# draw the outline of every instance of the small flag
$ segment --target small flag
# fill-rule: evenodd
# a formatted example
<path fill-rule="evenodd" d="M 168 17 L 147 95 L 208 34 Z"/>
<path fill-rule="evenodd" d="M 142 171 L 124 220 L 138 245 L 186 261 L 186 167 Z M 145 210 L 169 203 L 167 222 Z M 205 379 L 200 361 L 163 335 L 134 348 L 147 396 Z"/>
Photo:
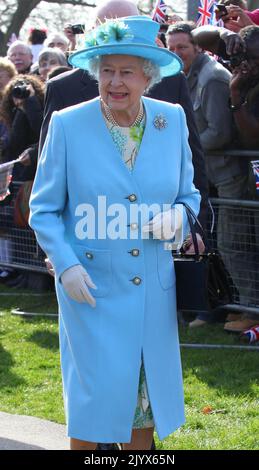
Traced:
<path fill-rule="evenodd" d="M 255 177 L 256 189 L 259 193 L 259 160 L 255 161 L 251 161 L 251 163 L 253 170 L 254 175 Z"/>
<path fill-rule="evenodd" d="M 167 10 L 167 6 L 163 0 L 158 0 L 154 9 L 152 17 L 152 20 L 157 22 L 160 23 L 166 23 L 167 19 L 166 10 Z"/>
<path fill-rule="evenodd" d="M 12 161 L 2 164 L 0 164 L 0 201 L 2 201 L 10 194 L 9 187 L 10 184 L 12 179 L 12 172 L 14 164 L 17 161 Z"/>
<path fill-rule="evenodd" d="M 215 24 L 216 20 L 215 15 L 215 10 L 214 8 L 215 0 L 199 0 L 198 15 L 197 26 L 202 26 L 210 24 Z"/>
<path fill-rule="evenodd" d="M 243 332 L 242 335 L 244 337 L 248 340 L 250 344 L 253 343 L 258 342 L 259 340 L 259 325 L 257 325 Z"/>

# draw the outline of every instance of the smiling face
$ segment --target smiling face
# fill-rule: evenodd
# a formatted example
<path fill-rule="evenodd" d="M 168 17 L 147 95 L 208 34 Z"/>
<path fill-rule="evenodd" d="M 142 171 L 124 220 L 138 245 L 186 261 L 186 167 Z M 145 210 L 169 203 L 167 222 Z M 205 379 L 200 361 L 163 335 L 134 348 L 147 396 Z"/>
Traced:
<path fill-rule="evenodd" d="M 143 68 L 143 59 L 135 56 L 117 55 L 102 56 L 99 71 L 99 89 L 100 95 L 105 104 L 109 106 L 114 115 L 118 114 L 122 112 L 126 112 L 133 115 L 138 112 L 140 100 L 150 80 L 144 73 Z"/>
<path fill-rule="evenodd" d="M 8 59 L 14 64 L 18 73 L 22 73 L 28 70 L 30 67 L 32 63 L 32 55 L 28 47 L 23 45 L 18 44 L 20 45 L 15 45 L 9 49 L 8 55 Z"/>

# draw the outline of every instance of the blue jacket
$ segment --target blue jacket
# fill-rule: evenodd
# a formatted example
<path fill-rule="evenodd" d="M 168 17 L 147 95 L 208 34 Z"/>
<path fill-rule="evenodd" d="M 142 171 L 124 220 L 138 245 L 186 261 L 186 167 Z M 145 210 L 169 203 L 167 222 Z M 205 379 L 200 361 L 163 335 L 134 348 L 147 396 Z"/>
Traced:
<path fill-rule="evenodd" d="M 96 442 L 129 442 L 136 406 L 141 358 L 143 354 L 149 396 L 158 434 L 161 440 L 184 422 L 182 379 L 178 337 L 175 298 L 175 278 L 171 252 L 164 249 L 164 242 L 153 239 L 142 240 L 140 224 L 133 227 L 129 216 L 134 204 L 167 204 L 172 206 L 178 201 L 186 201 L 198 214 L 200 197 L 193 184 L 193 171 L 184 112 L 180 106 L 145 98 L 146 127 L 133 172 L 128 170 L 115 146 L 102 116 L 99 97 L 91 101 L 54 113 L 40 160 L 30 202 L 31 211 L 30 224 L 35 231 L 39 243 L 54 265 L 56 276 L 56 288 L 60 311 L 60 343 L 65 405 L 69 437 Z M 59 279 L 64 270 L 81 262 L 99 289 L 91 291 L 97 302 L 95 310 L 87 304 L 79 304 L 68 297 Z M 116 223 L 118 203 L 123 207 L 127 218 L 124 229 L 124 236 L 118 239 L 103 236 L 109 223 Z M 153 121 L 161 113 L 167 123 L 167 127 L 158 131 Z M 103 217 L 97 207 L 104 197 L 107 205 L 107 216 Z M 95 231 L 88 228 L 96 214 Z M 95 210 L 89 215 L 85 210 L 90 207 Z"/>

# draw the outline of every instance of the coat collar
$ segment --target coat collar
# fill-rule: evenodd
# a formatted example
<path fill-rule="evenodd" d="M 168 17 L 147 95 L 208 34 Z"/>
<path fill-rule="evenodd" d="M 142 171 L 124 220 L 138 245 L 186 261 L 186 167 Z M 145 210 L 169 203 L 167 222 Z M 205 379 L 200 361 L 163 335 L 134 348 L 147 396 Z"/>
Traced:
<path fill-rule="evenodd" d="M 146 114 L 146 125 L 139 151 L 133 170 L 129 171 L 113 141 L 102 114 L 100 102 L 100 97 L 99 97 L 91 101 L 91 102 L 95 110 L 95 126 L 99 128 L 102 135 L 102 142 L 106 147 L 108 149 L 112 150 L 111 153 L 123 169 L 124 173 L 127 173 L 128 177 L 133 178 L 140 172 L 151 164 L 151 158 L 157 158 L 156 152 L 154 152 L 154 137 L 158 148 L 162 148 L 164 140 L 164 132 L 157 129 L 154 124 L 155 118 L 162 114 L 168 123 L 168 117 L 163 106 L 163 103 L 146 97 L 142 97 L 143 102 Z M 152 102 L 156 103 L 155 108 Z M 161 113 L 159 109 L 163 108 Z"/>

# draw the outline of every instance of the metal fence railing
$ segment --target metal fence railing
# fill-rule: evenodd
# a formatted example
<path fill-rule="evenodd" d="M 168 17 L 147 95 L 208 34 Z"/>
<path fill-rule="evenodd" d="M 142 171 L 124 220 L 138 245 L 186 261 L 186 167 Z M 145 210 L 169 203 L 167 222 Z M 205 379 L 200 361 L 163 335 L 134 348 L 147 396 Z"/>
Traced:
<path fill-rule="evenodd" d="M 214 220 L 214 229 L 209 235 L 210 245 L 220 253 L 229 274 L 229 282 L 231 287 L 235 309 L 245 312 L 250 312 L 259 313 L 259 201 L 243 201 L 231 199 L 226 199 L 212 198 L 211 203 L 213 208 Z M 229 308 L 233 309 L 233 304 Z"/>
<path fill-rule="evenodd" d="M 0 265 L 3 267 L 8 267 L 22 269 L 30 271 L 43 272 L 47 272 L 44 260 L 44 254 L 37 243 L 33 232 L 28 225 L 24 229 L 16 225 L 14 221 L 15 203 L 19 189 L 20 189 L 23 183 L 17 182 L 12 183 L 11 194 L 11 201 L 2 201 L 0 208 Z"/>
<path fill-rule="evenodd" d="M 229 282 L 232 290 L 233 298 L 233 304 L 228 306 L 232 311 L 237 310 L 242 312 L 259 314 L 259 198 L 259 194 L 256 190 L 256 180 L 253 174 L 251 162 L 259 159 L 259 150 L 233 149 L 229 150 L 213 151 L 208 152 L 205 158 L 206 164 L 209 165 L 211 157 L 224 157 L 224 161 L 231 162 L 231 158 L 235 158 L 234 169 L 236 164 L 240 165 L 247 164 L 248 168 L 246 183 L 244 183 L 247 187 L 240 188 L 242 193 L 247 192 L 249 200 L 244 200 L 244 197 L 237 199 L 226 199 L 214 198 L 210 200 L 213 208 L 215 222 L 214 229 L 210 235 L 210 239 L 211 245 L 221 253 L 224 262 L 229 274 Z"/>

